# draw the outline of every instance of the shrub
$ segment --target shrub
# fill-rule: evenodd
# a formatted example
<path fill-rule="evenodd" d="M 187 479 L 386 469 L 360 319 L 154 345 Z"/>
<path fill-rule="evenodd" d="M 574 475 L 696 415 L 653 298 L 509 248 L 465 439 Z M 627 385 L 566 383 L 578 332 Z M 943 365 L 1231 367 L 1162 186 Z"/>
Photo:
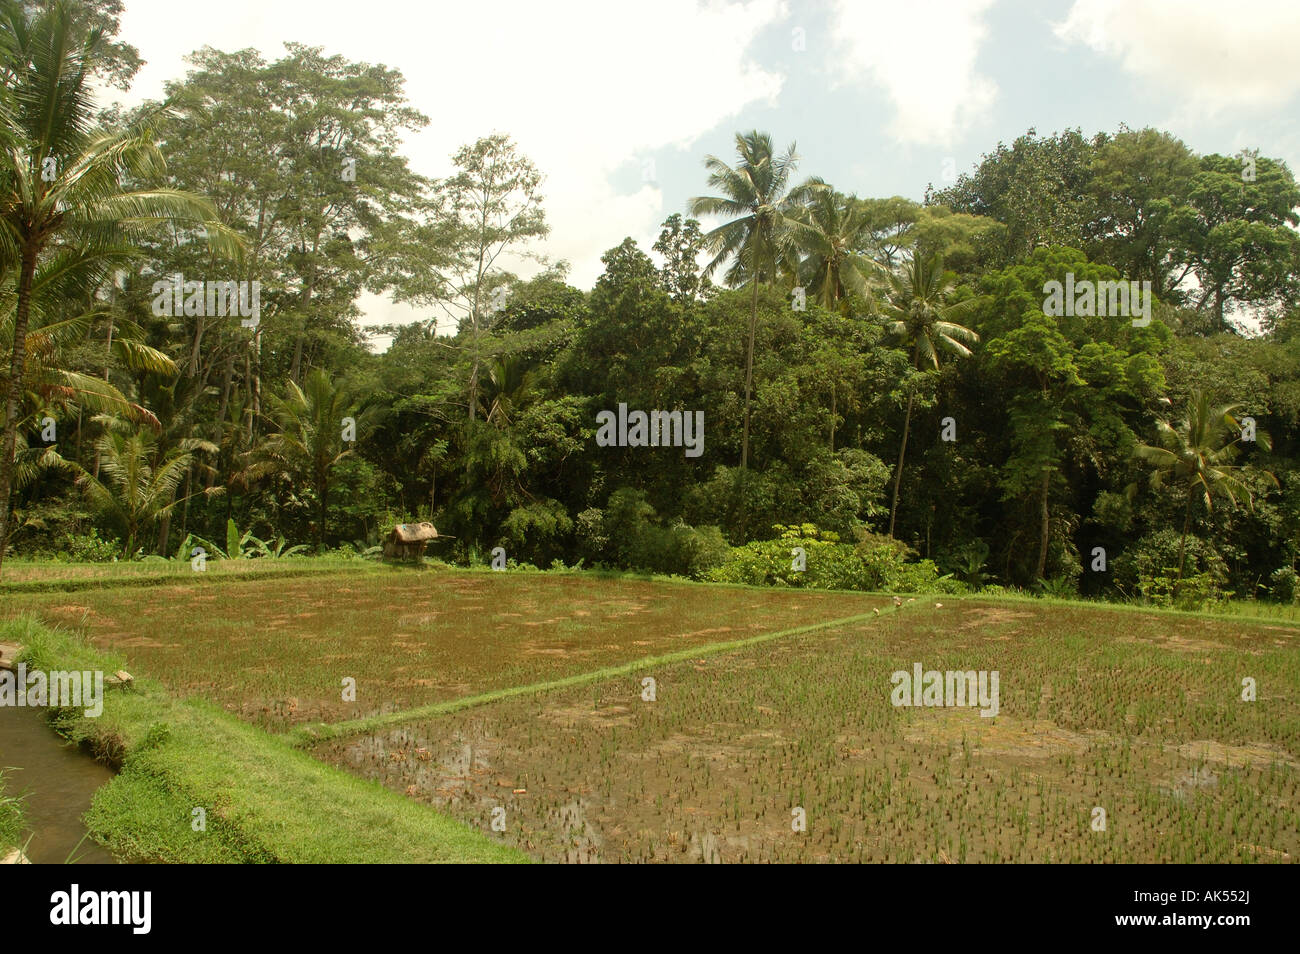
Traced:
<path fill-rule="evenodd" d="M 106 540 L 100 537 L 96 529 L 92 528 L 85 534 L 66 533 L 61 540 L 59 555 L 73 562 L 113 562 L 121 555 L 122 545 L 118 540 Z"/>
<path fill-rule="evenodd" d="M 964 585 L 947 575 L 941 575 L 933 561 L 907 562 L 911 553 L 905 545 L 890 539 L 864 534 L 856 545 L 838 542 L 838 536 L 809 524 L 794 526 L 778 526 L 774 528 L 781 535 L 776 539 L 752 542 L 732 549 L 726 561 L 704 574 L 711 581 L 761 585 L 873 591 L 950 593 L 965 590 Z M 796 546 L 804 550 L 804 570 L 797 569 Z"/>
<path fill-rule="evenodd" d="M 1278 568 L 1270 576 L 1271 584 L 1271 594 L 1275 600 L 1285 603 L 1294 604 L 1300 596 L 1300 577 L 1294 567 L 1287 567 Z"/>
<path fill-rule="evenodd" d="M 1131 548 L 1118 556 L 1113 563 L 1116 583 L 1121 589 L 1157 605 L 1193 609 L 1229 598 L 1232 594 L 1222 588 L 1228 579 L 1228 567 L 1219 552 L 1208 542 L 1189 534 L 1186 540 L 1186 568 L 1180 585 L 1178 581 L 1180 534 L 1172 529 L 1166 529 L 1145 535 Z"/>

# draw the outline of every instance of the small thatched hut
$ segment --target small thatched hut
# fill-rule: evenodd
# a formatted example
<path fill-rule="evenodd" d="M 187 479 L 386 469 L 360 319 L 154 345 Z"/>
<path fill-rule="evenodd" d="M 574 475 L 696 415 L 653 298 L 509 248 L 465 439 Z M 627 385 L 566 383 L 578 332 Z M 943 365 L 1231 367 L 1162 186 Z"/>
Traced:
<path fill-rule="evenodd" d="M 394 559 L 411 560 L 418 562 L 422 559 L 427 542 L 438 537 L 437 529 L 430 521 L 411 524 L 397 524 L 384 542 L 383 555 L 385 560 Z"/>

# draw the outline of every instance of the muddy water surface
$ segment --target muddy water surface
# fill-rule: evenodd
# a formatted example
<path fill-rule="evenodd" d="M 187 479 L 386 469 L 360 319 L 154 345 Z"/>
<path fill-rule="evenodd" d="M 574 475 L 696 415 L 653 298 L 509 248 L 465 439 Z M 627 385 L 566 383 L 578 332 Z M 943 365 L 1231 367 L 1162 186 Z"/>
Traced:
<path fill-rule="evenodd" d="M 47 723 L 42 712 L 31 708 L 0 707 L 0 767 L 13 768 L 7 773 L 6 790 L 8 794 L 24 794 L 24 813 L 30 840 L 26 852 L 33 863 L 63 863 L 70 858 L 80 863 L 113 864 L 117 860 L 105 849 L 88 837 L 80 816 L 89 808 L 94 792 L 113 777 L 113 772 L 61 738 Z"/>

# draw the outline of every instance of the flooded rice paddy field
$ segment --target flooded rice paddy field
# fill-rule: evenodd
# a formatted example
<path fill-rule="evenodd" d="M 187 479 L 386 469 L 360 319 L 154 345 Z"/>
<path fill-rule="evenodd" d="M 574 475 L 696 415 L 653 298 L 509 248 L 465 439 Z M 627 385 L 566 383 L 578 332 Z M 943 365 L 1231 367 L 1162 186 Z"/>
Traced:
<path fill-rule="evenodd" d="M 123 655 L 127 670 L 150 675 L 178 695 L 206 697 L 254 723 L 274 730 L 309 721 L 333 721 L 403 710 L 496 689 L 535 683 L 686 648 L 868 613 L 888 600 L 864 594 L 709 587 L 577 576 L 412 571 L 175 585 L 4 596 L 2 616 L 33 613 L 46 622 L 85 633 L 98 648 Z M 342 679 L 356 680 L 356 702 L 343 701 Z"/>
<path fill-rule="evenodd" d="M 863 624 L 798 636 L 572 689 L 524 696 L 316 746 L 316 756 L 431 805 L 550 862 L 888 861 L 895 862 L 1295 862 L 1300 854 L 1300 632 L 1292 627 L 1087 609 L 959 602 L 940 608 L 919 604 Z M 999 672 L 998 715 L 990 719 L 971 707 L 898 707 L 891 703 L 892 673 L 923 669 Z M 1243 679 L 1254 679 L 1255 701 L 1243 700 Z M 646 676 L 655 678 L 654 702 L 644 699 Z"/>

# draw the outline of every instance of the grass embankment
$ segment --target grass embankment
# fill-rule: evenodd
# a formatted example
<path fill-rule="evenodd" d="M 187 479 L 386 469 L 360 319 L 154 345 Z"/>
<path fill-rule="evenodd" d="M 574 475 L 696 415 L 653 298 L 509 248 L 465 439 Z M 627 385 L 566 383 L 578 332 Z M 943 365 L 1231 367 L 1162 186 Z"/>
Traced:
<path fill-rule="evenodd" d="M 21 799 L 11 794 L 6 794 L 6 773 L 0 766 L 0 859 L 4 858 L 12 851 L 20 847 L 20 840 L 24 827 L 24 818 Z"/>
<path fill-rule="evenodd" d="M 357 573 L 382 571 L 383 567 L 375 562 L 329 557 L 274 560 L 217 560 L 209 562 L 203 572 L 195 571 L 187 561 L 129 562 L 96 564 L 43 561 L 6 561 L 0 587 L 0 594 L 36 594 L 133 587 L 202 584 L 273 578 L 284 579 L 333 573 Z"/>
<path fill-rule="evenodd" d="M 199 700 L 176 701 L 160 685 L 138 678 L 130 689 L 108 689 L 100 718 L 86 718 L 80 709 L 57 711 L 54 722 L 62 733 L 121 767 L 119 775 L 97 793 L 85 820 L 93 837 L 126 860 L 174 862 L 414 863 L 527 861 L 526 855 L 369 781 L 358 780 Z M 114 671 L 121 664 L 74 636 L 25 620 L 0 623 L 0 638 L 25 644 L 23 656 L 29 667 L 44 670 L 71 669 Z M 206 812 L 206 831 L 195 831 L 196 807 Z"/>

